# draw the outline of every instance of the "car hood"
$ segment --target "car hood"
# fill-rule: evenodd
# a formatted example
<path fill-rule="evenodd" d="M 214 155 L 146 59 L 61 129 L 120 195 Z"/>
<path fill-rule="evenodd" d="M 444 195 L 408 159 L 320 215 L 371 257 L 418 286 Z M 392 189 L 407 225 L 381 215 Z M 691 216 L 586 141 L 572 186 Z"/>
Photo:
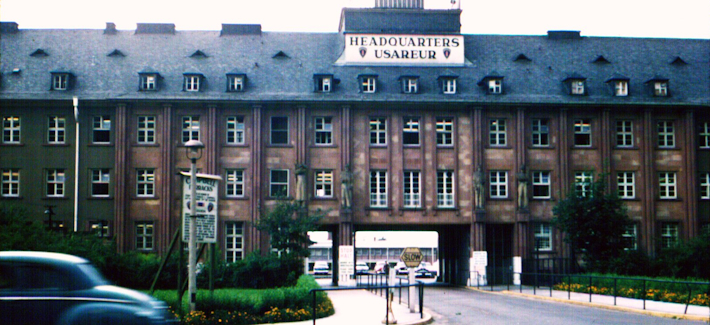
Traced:
<path fill-rule="evenodd" d="M 110 285 L 99 285 L 101 286 L 96 286 L 93 290 L 96 294 L 107 298 L 111 298 L 136 302 L 142 303 L 146 303 L 156 301 L 154 298 L 146 294 L 133 290 L 121 287 Z"/>

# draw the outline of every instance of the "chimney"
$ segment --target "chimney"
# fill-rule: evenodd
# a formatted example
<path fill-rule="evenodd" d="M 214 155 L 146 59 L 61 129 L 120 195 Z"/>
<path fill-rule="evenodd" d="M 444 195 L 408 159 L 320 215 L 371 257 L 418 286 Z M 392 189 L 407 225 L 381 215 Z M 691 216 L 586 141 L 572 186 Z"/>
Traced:
<path fill-rule="evenodd" d="M 113 23 L 107 22 L 106 25 L 104 32 L 105 35 L 113 35 L 117 32 L 115 23 Z"/>
<path fill-rule="evenodd" d="M 0 22 L 0 34 L 15 34 L 19 32 L 18 24 L 15 22 Z"/>
<path fill-rule="evenodd" d="M 581 39 L 580 32 L 581 31 L 569 31 L 559 30 L 557 31 L 548 31 L 548 39 L 555 40 L 568 40 Z"/>
<path fill-rule="evenodd" d="M 424 7 L 423 0 L 375 0 L 375 8 L 382 9 L 423 9 Z"/>
<path fill-rule="evenodd" d="M 161 23 L 138 23 L 137 28 L 135 34 L 175 34 L 175 24 Z"/>
<path fill-rule="evenodd" d="M 220 36 L 245 35 L 261 35 L 262 30 L 261 29 L 261 25 L 257 24 L 222 24 L 222 28 Z"/>

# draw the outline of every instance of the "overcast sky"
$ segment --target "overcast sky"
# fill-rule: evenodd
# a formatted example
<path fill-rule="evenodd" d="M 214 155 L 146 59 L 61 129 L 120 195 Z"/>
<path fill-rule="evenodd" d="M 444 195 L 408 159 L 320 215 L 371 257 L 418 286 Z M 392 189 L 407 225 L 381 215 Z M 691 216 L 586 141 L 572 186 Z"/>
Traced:
<path fill-rule="evenodd" d="M 118 29 L 133 30 L 138 22 L 153 23 L 175 23 L 178 30 L 219 30 L 222 23 L 261 24 L 264 31 L 337 32 L 341 8 L 346 7 L 373 7 L 375 0 L 119 0 L 1 0 L 0 5 L 0 21 L 16 21 L 23 29 L 40 28 L 75 28 L 104 29 L 106 21 L 115 23 Z M 585 1 L 563 0 L 461 0 L 462 18 L 462 33 L 469 34 L 545 35 L 548 30 L 580 30 L 583 36 L 662 37 L 667 38 L 699 38 L 710 39 L 710 0 L 601 0 Z M 425 0 L 425 8 L 452 8 L 451 0 Z"/>

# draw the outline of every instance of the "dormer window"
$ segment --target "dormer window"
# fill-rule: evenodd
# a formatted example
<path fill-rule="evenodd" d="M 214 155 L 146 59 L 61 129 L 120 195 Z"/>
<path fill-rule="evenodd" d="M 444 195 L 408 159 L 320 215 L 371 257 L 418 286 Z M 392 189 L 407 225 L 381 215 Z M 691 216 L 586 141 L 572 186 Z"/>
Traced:
<path fill-rule="evenodd" d="M 418 93 L 418 84 L 419 78 L 415 76 L 404 76 L 400 78 L 400 79 L 402 83 L 402 92 L 408 94 L 414 94 Z"/>
<path fill-rule="evenodd" d="M 140 74 L 140 90 L 143 91 L 154 91 L 158 89 L 158 74 L 154 74 L 151 73 L 147 74 Z"/>
<path fill-rule="evenodd" d="M 457 90 L 457 80 L 458 76 L 454 74 L 451 71 L 447 70 L 444 75 L 439 76 L 437 79 L 439 83 L 441 88 L 441 92 L 444 94 L 456 94 Z"/>
<path fill-rule="evenodd" d="M 71 89 L 72 85 L 72 79 L 73 75 L 69 72 L 58 71 L 54 72 L 51 72 L 52 77 L 51 82 L 51 90 L 64 91 Z"/>
<path fill-rule="evenodd" d="M 331 75 L 314 75 L 314 80 L 315 92 L 327 93 L 332 91 L 333 81 L 333 76 Z"/>
<path fill-rule="evenodd" d="M 377 76 L 375 75 L 360 75 L 358 77 L 360 85 L 360 91 L 363 93 L 375 93 L 376 91 Z"/>
<path fill-rule="evenodd" d="M 480 81 L 478 82 L 478 86 L 484 88 L 487 94 L 503 94 L 503 79 L 504 77 L 494 72 L 486 76 Z"/>
<path fill-rule="evenodd" d="M 236 74 L 228 74 L 227 77 L 227 92 L 240 92 L 244 91 L 245 88 L 246 76 L 245 74 L 240 74 L 234 73 Z"/>
<path fill-rule="evenodd" d="M 204 78 L 202 74 L 184 74 L 184 81 L 183 90 L 189 92 L 199 92 L 201 89 L 201 85 L 203 77 Z"/>
<path fill-rule="evenodd" d="M 645 83 L 650 85 L 652 93 L 654 97 L 665 97 L 669 96 L 669 84 L 668 79 L 660 76 L 656 76 Z"/>
<path fill-rule="evenodd" d="M 563 82 L 564 82 L 567 87 L 568 93 L 571 95 L 575 95 L 579 96 L 586 95 L 586 78 L 575 73 L 567 77 Z"/>
<path fill-rule="evenodd" d="M 612 86 L 613 95 L 619 97 L 623 97 L 628 96 L 629 92 L 629 78 L 621 75 L 616 74 L 605 82 L 608 83 Z"/>
<path fill-rule="evenodd" d="M 575 81 L 571 81 L 571 94 L 576 95 L 583 95 L 585 92 L 585 84 L 584 80 L 573 80 Z"/>

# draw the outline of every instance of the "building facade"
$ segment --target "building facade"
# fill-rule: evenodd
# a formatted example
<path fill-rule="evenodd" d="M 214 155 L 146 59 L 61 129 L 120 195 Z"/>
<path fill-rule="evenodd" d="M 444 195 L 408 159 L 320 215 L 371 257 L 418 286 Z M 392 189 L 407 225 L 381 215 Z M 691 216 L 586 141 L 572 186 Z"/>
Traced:
<path fill-rule="evenodd" d="M 253 251 L 268 251 L 269 239 L 253 227 L 262 214 L 282 199 L 302 200 L 310 209 L 328 209 L 322 228 L 333 232 L 335 245 L 352 244 L 355 230 L 438 230 L 441 268 L 451 282 L 460 281 L 473 251 L 488 251 L 490 266 L 506 266 L 511 257 L 566 257 L 570 252 L 550 222 L 555 204 L 574 190 L 581 194 L 604 171 L 611 188 L 623 199 L 635 224 L 627 230 L 628 247 L 653 254 L 657 249 L 696 236 L 710 224 L 710 61 L 709 40 L 582 37 L 579 32 L 553 31 L 544 36 L 461 35 L 459 10 L 431 10 L 383 1 L 374 8 L 343 9 L 339 33 L 262 32 L 259 25 L 224 24 L 221 31 L 178 31 L 173 24 L 138 24 L 137 30 L 118 30 L 109 22 L 104 30 L 24 30 L 14 23 L 2 22 L 0 85 L 2 204 L 25 205 L 38 220 L 46 220 L 50 206 L 55 224 L 71 231 L 93 231 L 116 240 L 121 251 L 164 252 L 181 223 L 180 172 L 190 169 L 183 143 L 195 138 L 206 145 L 198 164 L 199 172 L 221 176 L 218 241 L 227 262 Z"/>

